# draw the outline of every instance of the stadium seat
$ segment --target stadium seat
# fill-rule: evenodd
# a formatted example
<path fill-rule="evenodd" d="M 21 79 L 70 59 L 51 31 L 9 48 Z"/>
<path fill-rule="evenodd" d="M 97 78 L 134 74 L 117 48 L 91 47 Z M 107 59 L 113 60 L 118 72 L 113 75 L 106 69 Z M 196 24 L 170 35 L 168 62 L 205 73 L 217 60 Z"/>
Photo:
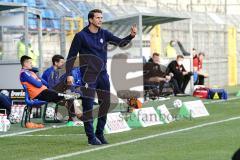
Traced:
<path fill-rule="evenodd" d="M 32 29 L 37 29 L 37 20 L 35 19 L 29 19 L 28 22 L 29 28 Z"/>
<path fill-rule="evenodd" d="M 22 118 L 21 125 L 22 127 L 26 127 L 26 123 L 29 122 L 30 122 L 30 116 L 32 111 L 32 107 L 37 107 L 41 108 L 42 105 L 46 105 L 47 107 L 47 102 L 35 99 L 31 100 L 29 96 L 29 94 L 27 90 L 27 86 L 25 85 L 23 85 L 23 87 L 25 94 L 25 100 L 26 106 L 25 106 Z"/>
<path fill-rule="evenodd" d="M 44 9 L 43 11 L 42 9 L 42 17 L 45 18 L 50 19 L 54 19 L 55 18 L 54 13 L 52 10 L 48 10 Z"/>
<path fill-rule="evenodd" d="M 37 18 L 37 16 L 31 13 L 29 13 L 28 16 L 28 18 Z"/>
<path fill-rule="evenodd" d="M 36 0 L 37 9 L 38 8 L 43 9 L 47 8 L 47 1 L 45 0 Z"/>
<path fill-rule="evenodd" d="M 82 13 L 83 13 L 84 20 L 85 18 L 87 21 L 88 17 L 87 19 L 88 13 L 88 11 L 92 9 L 94 9 L 86 2 L 81 2 L 83 1 L 79 2 L 78 1 L 77 5 L 79 9 L 81 12 Z"/>
<path fill-rule="evenodd" d="M 53 20 L 53 28 L 59 30 L 60 28 L 60 22 L 59 21 L 61 20 Z"/>
<path fill-rule="evenodd" d="M 45 30 L 53 30 L 54 28 L 53 20 L 45 19 L 43 19 L 42 24 L 42 29 Z"/>
<path fill-rule="evenodd" d="M 24 0 L 13 0 L 13 2 L 18 3 L 25 3 Z"/>
<path fill-rule="evenodd" d="M 36 7 L 37 5 L 36 6 L 36 1 L 34 0 L 25 0 L 25 3 L 29 4 L 27 5 L 31 7 Z"/>
<path fill-rule="evenodd" d="M 46 20 L 44 18 L 42 21 L 42 29 L 45 30 L 47 29 L 46 22 Z"/>
<path fill-rule="evenodd" d="M 68 20 L 66 23 L 65 21 L 65 30 L 69 31 L 70 29 L 70 24 Z"/>
<path fill-rule="evenodd" d="M 48 30 L 53 30 L 54 28 L 53 24 L 53 20 L 47 20 L 46 26 Z"/>
<path fill-rule="evenodd" d="M 14 2 L 11 0 L 0 0 L 2 2 Z"/>

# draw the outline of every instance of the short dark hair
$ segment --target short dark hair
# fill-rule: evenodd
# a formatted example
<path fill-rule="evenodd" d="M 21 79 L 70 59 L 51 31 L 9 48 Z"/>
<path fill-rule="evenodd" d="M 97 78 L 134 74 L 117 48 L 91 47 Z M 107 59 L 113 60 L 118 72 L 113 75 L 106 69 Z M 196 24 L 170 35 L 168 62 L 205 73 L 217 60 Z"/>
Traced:
<path fill-rule="evenodd" d="M 173 42 L 176 42 L 173 40 L 172 39 L 169 43 L 172 45 Z"/>
<path fill-rule="evenodd" d="M 55 62 L 59 62 L 62 58 L 63 59 L 65 58 L 61 55 L 54 55 L 52 58 L 52 64 L 55 65 Z"/>
<path fill-rule="evenodd" d="M 92 18 L 94 18 L 94 13 L 102 13 L 102 10 L 98 9 L 94 9 L 90 11 L 89 11 L 88 15 L 88 19 L 89 25 L 90 23 L 89 19 Z"/>
<path fill-rule="evenodd" d="M 153 56 L 159 56 L 159 53 L 155 52 L 154 51 Z"/>
<path fill-rule="evenodd" d="M 201 56 L 205 56 L 205 53 L 203 52 L 199 52 L 198 56 L 203 55 Z"/>
<path fill-rule="evenodd" d="M 28 59 L 32 59 L 32 58 L 26 55 L 23 55 L 20 60 L 21 65 L 23 66 L 25 61 L 30 60 Z"/>
<path fill-rule="evenodd" d="M 182 58 L 180 59 L 184 59 L 184 56 L 182 55 L 177 55 L 177 59 Z"/>

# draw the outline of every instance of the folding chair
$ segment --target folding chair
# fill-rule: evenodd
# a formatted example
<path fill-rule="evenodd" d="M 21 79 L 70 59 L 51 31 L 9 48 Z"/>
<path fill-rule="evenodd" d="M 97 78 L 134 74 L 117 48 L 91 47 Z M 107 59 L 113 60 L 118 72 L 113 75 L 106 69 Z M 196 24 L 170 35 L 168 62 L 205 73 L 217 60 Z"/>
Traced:
<path fill-rule="evenodd" d="M 30 118 L 32 110 L 33 105 L 35 107 L 41 107 L 43 105 L 47 105 L 47 102 L 35 99 L 31 100 L 29 96 L 29 94 L 27 90 L 27 86 L 25 85 L 23 85 L 23 87 L 25 94 L 25 100 L 26 106 L 25 106 L 21 122 L 21 126 L 24 127 L 26 127 L 26 123 L 29 122 L 30 122 Z"/>
<path fill-rule="evenodd" d="M 144 99 L 146 102 L 147 98 L 153 99 L 157 99 L 161 97 L 167 97 L 173 94 L 174 90 L 173 88 L 174 88 L 172 84 L 168 82 L 154 83 L 156 82 L 148 83 L 145 82 L 144 85 Z"/>
<path fill-rule="evenodd" d="M 26 127 L 26 123 L 29 122 L 30 122 L 30 117 L 32 112 L 32 108 L 35 107 L 39 107 L 40 109 L 43 104 L 44 106 L 42 119 L 44 123 L 56 123 L 60 121 L 53 119 L 55 120 L 46 120 L 46 111 L 48 103 L 45 101 L 43 101 L 36 99 L 31 100 L 29 94 L 27 90 L 27 86 L 25 85 L 23 85 L 23 87 L 25 94 L 25 100 L 26 106 L 25 106 L 21 122 L 21 126 L 24 127 Z M 58 106 L 57 104 L 55 108 L 55 113 L 57 112 Z"/>

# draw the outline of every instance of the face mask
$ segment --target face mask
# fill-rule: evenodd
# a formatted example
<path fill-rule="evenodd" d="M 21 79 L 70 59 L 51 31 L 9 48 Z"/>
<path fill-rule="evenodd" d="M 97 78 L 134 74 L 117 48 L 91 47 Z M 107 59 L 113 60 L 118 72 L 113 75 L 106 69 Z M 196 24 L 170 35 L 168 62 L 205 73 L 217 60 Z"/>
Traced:
<path fill-rule="evenodd" d="M 175 47 L 176 45 L 175 41 L 174 43 L 173 41 L 171 44 L 172 47 Z"/>
<path fill-rule="evenodd" d="M 177 61 L 177 62 L 179 66 L 183 64 L 183 61 Z"/>

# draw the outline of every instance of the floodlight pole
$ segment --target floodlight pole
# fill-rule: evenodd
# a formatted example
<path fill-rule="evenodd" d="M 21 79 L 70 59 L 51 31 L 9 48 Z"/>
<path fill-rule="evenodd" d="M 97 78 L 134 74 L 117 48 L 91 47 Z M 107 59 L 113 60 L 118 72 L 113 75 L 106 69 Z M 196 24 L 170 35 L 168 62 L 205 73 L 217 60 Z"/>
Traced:
<path fill-rule="evenodd" d="M 24 28 L 25 26 L 24 32 L 25 36 L 24 34 L 25 41 L 24 39 L 25 47 L 25 54 L 28 55 L 29 54 L 28 51 L 28 46 L 29 42 L 28 35 L 28 7 L 26 6 L 24 6 Z"/>
<path fill-rule="evenodd" d="M 60 54 L 64 57 L 66 58 L 67 54 L 66 53 L 66 43 L 65 36 L 66 38 L 65 27 L 65 17 L 61 17 L 60 22 L 61 26 L 60 24 L 60 49 L 61 53 Z"/>
<path fill-rule="evenodd" d="M 227 0 L 225 0 L 224 8 L 225 14 L 226 16 L 227 14 Z"/>
<path fill-rule="evenodd" d="M 42 69 L 43 65 L 43 59 L 42 44 L 42 17 L 41 12 L 37 15 L 39 16 L 38 31 L 38 43 L 39 57 L 39 68 L 41 72 L 43 68 Z"/>
<path fill-rule="evenodd" d="M 190 46 L 189 44 L 190 48 L 190 71 L 194 72 L 193 71 L 193 58 L 192 51 L 194 42 L 193 35 L 193 23 L 191 17 L 189 20 L 189 34 L 190 38 L 189 36 L 190 42 Z M 192 94 L 194 87 L 194 83 L 193 76 L 191 77 L 190 86 L 190 91 Z"/>
<path fill-rule="evenodd" d="M 28 8 L 28 13 L 31 13 L 37 16 L 37 21 L 38 19 L 37 23 L 38 33 L 38 49 L 39 57 L 38 62 L 39 64 L 38 68 L 39 66 L 39 71 L 41 72 L 43 68 L 42 69 L 43 65 L 43 59 L 42 44 L 42 12 L 40 10 L 33 8 Z"/>
<path fill-rule="evenodd" d="M 140 51 L 140 57 L 142 57 L 143 56 L 142 51 L 143 46 L 142 43 L 143 45 L 142 40 L 142 14 L 140 14 L 139 17 L 139 32 L 138 30 L 139 35 L 139 39 L 140 43 L 139 41 Z"/>

